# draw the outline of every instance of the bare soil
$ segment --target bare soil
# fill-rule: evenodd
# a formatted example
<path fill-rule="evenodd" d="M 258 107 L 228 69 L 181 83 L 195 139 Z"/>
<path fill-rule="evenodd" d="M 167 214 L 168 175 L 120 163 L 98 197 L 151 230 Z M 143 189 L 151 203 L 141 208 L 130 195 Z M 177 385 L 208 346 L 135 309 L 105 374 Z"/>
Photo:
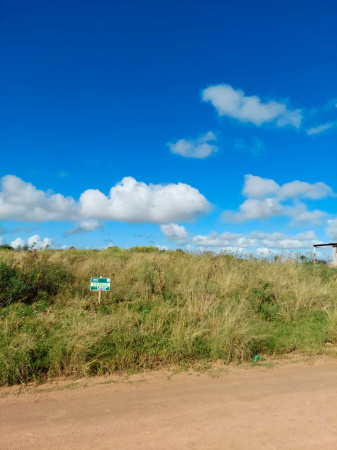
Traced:
<path fill-rule="evenodd" d="M 175 374 L 172 370 L 161 371 L 124 377 L 118 376 L 55 382 L 47 385 L 5 388 L 0 389 L 0 449 L 140 449 L 275 449 L 314 449 L 337 450 L 337 360 L 323 358 L 312 361 L 265 363 L 235 367 L 216 366 L 205 372 L 189 371 Z"/>

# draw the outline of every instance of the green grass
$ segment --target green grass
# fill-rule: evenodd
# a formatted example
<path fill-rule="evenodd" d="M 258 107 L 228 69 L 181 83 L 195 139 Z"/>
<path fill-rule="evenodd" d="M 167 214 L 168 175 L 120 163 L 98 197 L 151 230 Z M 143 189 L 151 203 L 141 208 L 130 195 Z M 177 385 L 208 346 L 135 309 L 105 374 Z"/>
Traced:
<path fill-rule="evenodd" d="M 325 347 L 326 341 L 337 344 L 337 270 L 307 263 L 287 263 L 247 260 L 227 254 L 189 254 L 181 251 L 165 252 L 141 247 L 125 250 L 114 247 L 103 251 L 69 249 L 68 251 L 0 251 L 0 384 L 35 382 L 62 376 L 77 376 L 124 372 L 131 373 L 147 369 L 153 369 L 173 364 L 183 367 L 223 359 L 225 363 L 250 361 L 254 354 L 281 356 L 295 351 L 309 356 L 325 353 L 334 354 L 334 347 Z M 102 305 L 97 304 L 97 294 L 89 290 L 90 277 L 99 275 L 111 277 L 111 291 L 102 295 Z"/>

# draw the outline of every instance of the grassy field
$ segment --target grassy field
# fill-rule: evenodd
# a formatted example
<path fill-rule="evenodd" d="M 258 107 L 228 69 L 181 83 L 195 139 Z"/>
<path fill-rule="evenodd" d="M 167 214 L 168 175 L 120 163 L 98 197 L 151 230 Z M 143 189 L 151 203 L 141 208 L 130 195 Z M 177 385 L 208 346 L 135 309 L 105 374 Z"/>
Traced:
<path fill-rule="evenodd" d="M 281 356 L 294 351 L 309 355 L 327 353 L 334 354 L 337 341 L 337 269 L 306 263 L 249 260 L 225 254 L 215 255 L 210 253 L 196 254 L 185 253 L 180 250 L 161 252 L 152 248 L 137 248 L 125 250 L 114 247 L 102 251 L 70 249 L 66 251 L 48 250 L 35 252 L 2 250 L 0 254 L 0 384 L 11 384 L 45 380 L 60 376 L 76 376 L 100 374 L 121 371 L 136 371 L 172 364 L 188 366 L 200 361 L 207 362 L 223 359 L 226 363 L 249 360 L 256 354 Z M 102 304 L 98 305 L 97 294 L 89 290 L 90 277 L 99 276 L 111 277 L 111 291 L 102 295 Z"/>

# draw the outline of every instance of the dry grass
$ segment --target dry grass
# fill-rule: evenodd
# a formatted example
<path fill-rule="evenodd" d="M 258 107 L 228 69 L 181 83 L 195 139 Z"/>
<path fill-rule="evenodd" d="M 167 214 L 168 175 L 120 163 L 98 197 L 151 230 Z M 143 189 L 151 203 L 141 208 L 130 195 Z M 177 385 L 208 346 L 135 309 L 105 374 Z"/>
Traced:
<path fill-rule="evenodd" d="M 51 274 L 60 267 L 69 275 L 64 283 L 58 282 L 60 286 L 56 294 L 50 295 L 40 289 L 36 298 L 28 302 L 18 301 L 0 308 L 1 325 L 0 334 L 0 378 L 3 383 L 15 383 L 67 375 L 84 375 L 127 370 L 134 371 L 171 364 L 190 365 L 197 361 L 211 361 L 220 358 L 227 362 L 248 360 L 256 353 L 280 355 L 296 350 L 310 355 L 328 351 L 324 342 L 337 343 L 337 270 L 292 262 L 282 263 L 240 259 L 231 255 L 189 254 L 181 252 L 133 251 L 112 248 L 100 252 L 79 250 L 61 251 L 46 251 L 35 253 L 2 251 L 0 260 L 15 263 L 21 271 L 48 267 Z M 97 305 L 97 294 L 89 291 L 90 278 L 99 275 L 111 278 L 111 292 L 102 294 L 103 305 Z"/>

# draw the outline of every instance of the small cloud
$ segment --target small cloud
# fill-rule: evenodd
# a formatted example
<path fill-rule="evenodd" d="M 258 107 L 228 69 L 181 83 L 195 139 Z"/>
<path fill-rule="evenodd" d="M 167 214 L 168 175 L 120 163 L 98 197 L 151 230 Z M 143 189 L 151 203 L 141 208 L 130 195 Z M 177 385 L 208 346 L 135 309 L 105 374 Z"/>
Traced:
<path fill-rule="evenodd" d="M 17 238 L 10 243 L 11 247 L 15 248 L 15 249 L 20 247 L 24 247 L 26 244 L 24 240 L 20 238 Z"/>
<path fill-rule="evenodd" d="M 283 200 L 290 198 L 296 198 L 300 197 L 312 200 L 316 200 L 328 197 L 336 197 L 331 187 L 326 184 L 322 182 L 310 183 L 296 180 L 285 184 L 281 186 L 278 192 L 278 197 Z"/>
<path fill-rule="evenodd" d="M 64 235 L 65 237 L 76 234 L 80 234 L 85 233 L 96 230 L 102 230 L 105 228 L 101 225 L 100 225 L 98 221 L 94 220 L 83 220 L 79 225 L 72 229 L 65 232 Z"/>
<path fill-rule="evenodd" d="M 264 197 L 269 195 L 273 195 L 279 190 L 279 186 L 274 180 L 260 177 L 249 174 L 244 176 L 244 185 L 242 193 L 245 197 Z"/>
<path fill-rule="evenodd" d="M 321 224 L 323 218 L 327 215 L 324 211 L 318 210 L 308 211 L 305 205 L 301 203 L 299 203 L 292 207 L 284 207 L 284 214 L 289 215 L 292 219 L 293 224 L 298 225 L 304 225 L 307 223 L 317 224 L 315 225 Z"/>
<path fill-rule="evenodd" d="M 48 238 L 41 239 L 39 235 L 34 235 L 27 240 L 27 243 L 28 247 L 36 249 L 42 249 L 48 247 L 50 247 L 52 243 L 52 239 Z"/>
<path fill-rule="evenodd" d="M 195 140 L 189 139 L 181 139 L 174 143 L 170 143 L 166 144 L 170 147 L 171 152 L 178 155 L 189 158 L 194 158 L 203 159 L 218 151 L 218 147 L 209 143 L 216 140 L 217 138 L 213 132 L 209 131 L 204 135 Z"/>
<path fill-rule="evenodd" d="M 274 198 L 266 198 L 262 199 L 248 199 L 243 202 L 239 207 L 239 212 L 225 211 L 222 215 L 222 220 L 228 222 L 232 222 L 237 223 L 252 220 L 257 220 L 280 216 L 284 215 L 284 212 L 282 206 L 278 200 Z"/>
<path fill-rule="evenodd" d="M 56 173 L 56 175 L 61 178 L 65 178 L 69 176 L 68 175 L 66 172 L 60 171 Z"/>
<path fill-rule="evenodd" d="M 300 129 L 302 118 L 302 111 L 299 109 L 293 110 L 289 108 L 287 104 L 272 100 L 264 102 L 257 96 L 246 96 L 243 90 L 235 89 L 227 84 L 216 85 L 210 86 L 202 91 L 202 100 L 212 104 L 220 116 L 225 116 L 233 118 L 245 123 L 251 123 L 258 126 L 268 123 L 272 123 L 278 127 L 283 127 L 289 125 Z"/>
<path fill-rule="evenodd" d="M 177 224 L 172 223 L 165 225 L 161 225 L 161 230 L 165 236 L 169 241 L 174 242 L 181 244 L 183 244 L 187 242 L 189 236 L 184 226 L 180 226 Z"/>
<path fill-rule="evenodd" d="M 335 126 L 336 123 L 331 122 L 329 123 L 323 124 L 306 130 L 307 135 L 310 135 L 308 136 L 319 134 Z"/>

